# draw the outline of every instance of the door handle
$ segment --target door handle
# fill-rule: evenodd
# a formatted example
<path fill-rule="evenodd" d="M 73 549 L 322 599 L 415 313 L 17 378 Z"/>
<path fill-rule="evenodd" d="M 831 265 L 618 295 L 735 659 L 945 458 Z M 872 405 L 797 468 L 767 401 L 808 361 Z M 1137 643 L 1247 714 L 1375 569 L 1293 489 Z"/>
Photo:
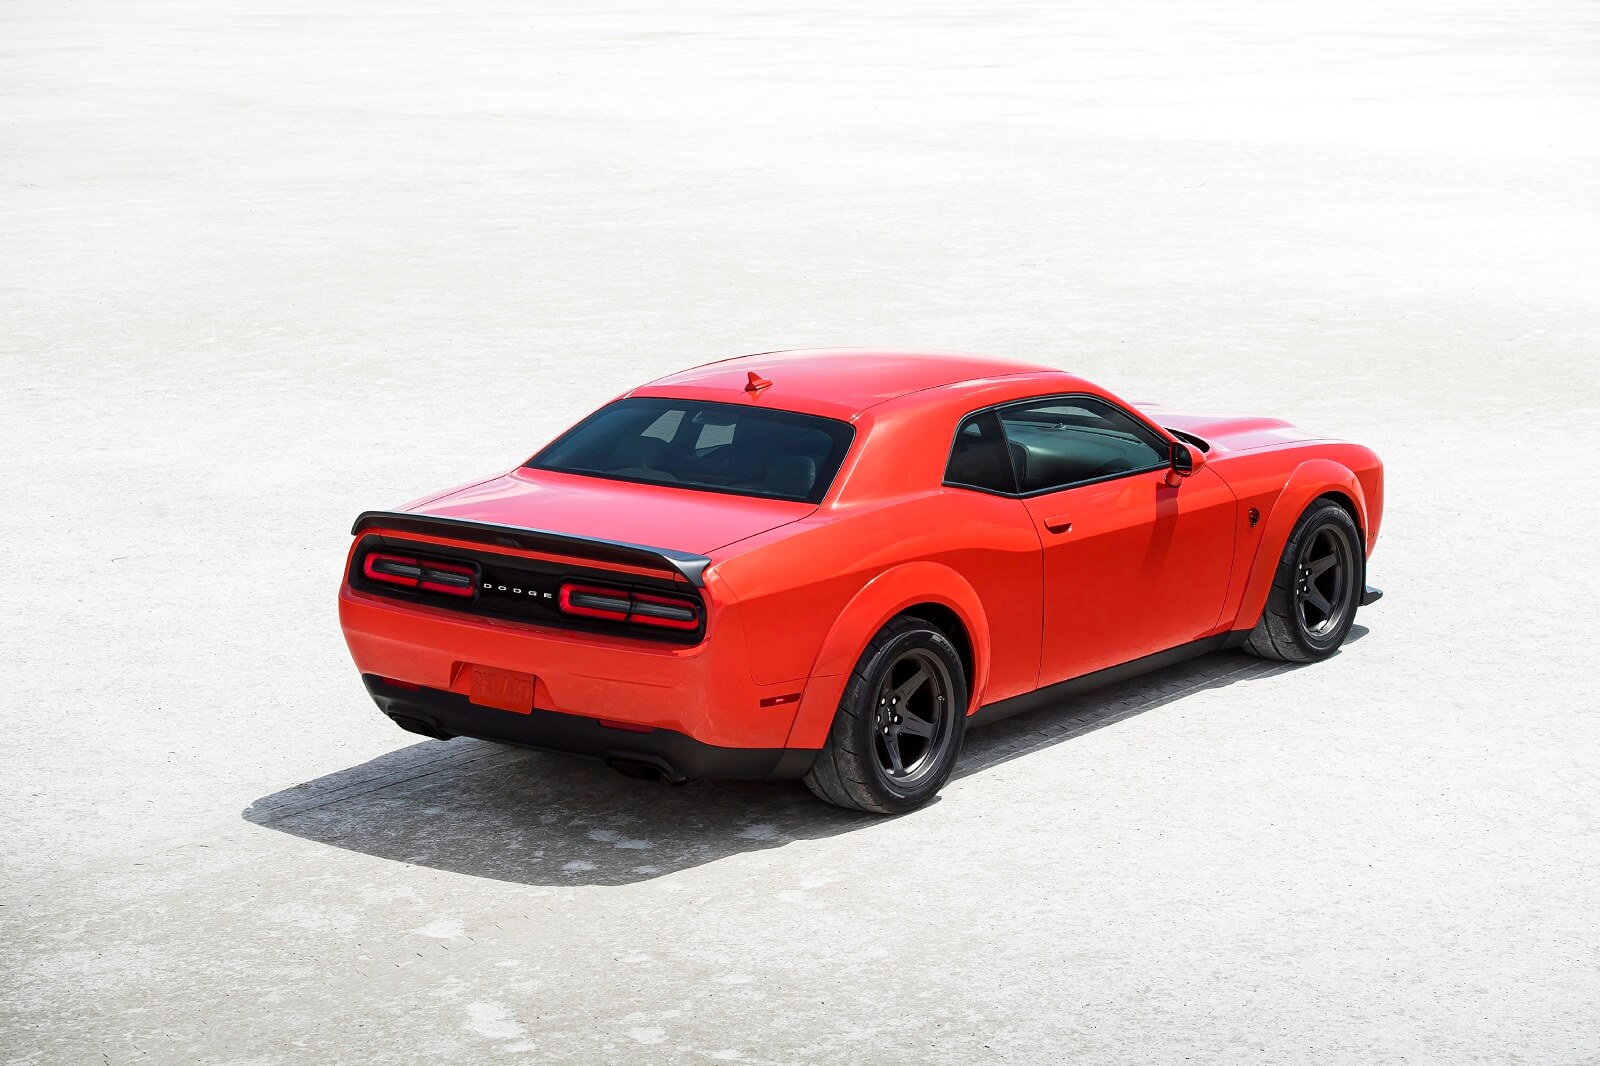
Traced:
<path fill-rule="evenodd" d="M 1043 523 L 1046 529 L 1053 533 L 1064 533 L 1070 531 L 1071 527 L 1071 522 L 1069 516 L 1063 515 L 1044 518 Z"/>

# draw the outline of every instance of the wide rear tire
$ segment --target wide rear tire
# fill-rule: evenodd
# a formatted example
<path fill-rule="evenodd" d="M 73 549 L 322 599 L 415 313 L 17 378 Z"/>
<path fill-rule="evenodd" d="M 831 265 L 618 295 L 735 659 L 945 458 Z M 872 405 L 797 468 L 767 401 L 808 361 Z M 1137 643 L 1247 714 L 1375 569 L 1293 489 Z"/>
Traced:
<path fill-rule="evenodd" d="M 931 800 L 948 780 L 960 752 L 966 725 L 967 683 L 959 655 L 946 634 L 921 618 L 903 616 L 893 619 L 873 638 L 849 678 L 826 744 L 804 781 L 813 793 L 825 801 L 844 808 L 883 814 L 899 814 L 918 808 Z"/>

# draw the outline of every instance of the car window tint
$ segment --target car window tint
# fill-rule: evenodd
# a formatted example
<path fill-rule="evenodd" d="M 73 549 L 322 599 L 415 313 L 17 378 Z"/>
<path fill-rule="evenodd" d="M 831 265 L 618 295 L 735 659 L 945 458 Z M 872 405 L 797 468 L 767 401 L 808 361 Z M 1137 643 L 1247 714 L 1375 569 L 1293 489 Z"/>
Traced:
<path fill-rule="evenodd" d="M 999 416 L 1020 491 L 1025 493 L 1058 488 L 1167 465 L 1168 459 L 1165 443 L 1141 423 L 1109 403 L 1088 397 L 1071 397 L 1032 401 L 1000 409 Z"/>
<path fill-rule="evenodd" d="M 730 422 L 721 424 L 713 423 L 707 423 L 702 426 L 694 446 L 696 451 L 704 451 L 725 445 L 733 442 L 736 428 L 734 424 Z"/>
<path fill-rule="evenodd" d="M 957 432 L 945 476 L 946 483 L 1014 494 L 1016 488 L 1006 442 L 995 413 L 990 411 L 970 417 L 963 422 Z"/>
<path fill-rule="evenodd" d="M 647 428 L 643 432 L 643 436 L 655 437 L 668 442 L 672 440 L 682 419 L 684 411 L 680 410 L 670 410 L 663 413 Z"/>
<path fill-rule="evenodd" d="M 855 432 L 848 424 L 832 419 L 733 404 L 656 398 L 625 398 L 598 410 L 528 461 L 528 467 L 618 480 L 670 485 L 682 488 L 819 503 L 839 469 Z"/>

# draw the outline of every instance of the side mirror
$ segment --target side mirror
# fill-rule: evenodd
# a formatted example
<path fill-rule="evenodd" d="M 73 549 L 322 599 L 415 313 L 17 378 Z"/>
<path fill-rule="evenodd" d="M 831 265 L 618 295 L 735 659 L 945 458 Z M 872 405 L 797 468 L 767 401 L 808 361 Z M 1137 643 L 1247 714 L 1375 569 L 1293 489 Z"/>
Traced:
<path fill-rule="evenodd" d="M 1183 441 L 1176 441 L 1170 447 L 1170 469 L 1166 479 L 1168 485 L 1176 487 L 1182 479 L 1188 477 L 1205 464 L 1205 454 L 1197 448 Z"/>

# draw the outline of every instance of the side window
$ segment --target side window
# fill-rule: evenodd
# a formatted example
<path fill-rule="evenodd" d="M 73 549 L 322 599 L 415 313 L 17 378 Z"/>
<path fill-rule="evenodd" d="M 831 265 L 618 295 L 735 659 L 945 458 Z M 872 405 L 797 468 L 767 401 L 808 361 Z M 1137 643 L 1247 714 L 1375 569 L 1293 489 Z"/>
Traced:
<path fill-rule="evenodd" d="M 1006 441 L 995 412 L 989 411 L 968 417 L 958 429 L 945 475 L 945 483 L 1006 493 L 1016 493 L 1012 462 L 1009 457 Z"/>
<path fill-rule="evenodd" d="M 1023 493 L 1052 489 L 1165 466 L 1169 461 L 1165 443 L 1146 427 L 1111 404 L 1091 397 L 1061 397 L 1023 402 L 1000 410 L 999 415 L 1018 483 Z"/>

